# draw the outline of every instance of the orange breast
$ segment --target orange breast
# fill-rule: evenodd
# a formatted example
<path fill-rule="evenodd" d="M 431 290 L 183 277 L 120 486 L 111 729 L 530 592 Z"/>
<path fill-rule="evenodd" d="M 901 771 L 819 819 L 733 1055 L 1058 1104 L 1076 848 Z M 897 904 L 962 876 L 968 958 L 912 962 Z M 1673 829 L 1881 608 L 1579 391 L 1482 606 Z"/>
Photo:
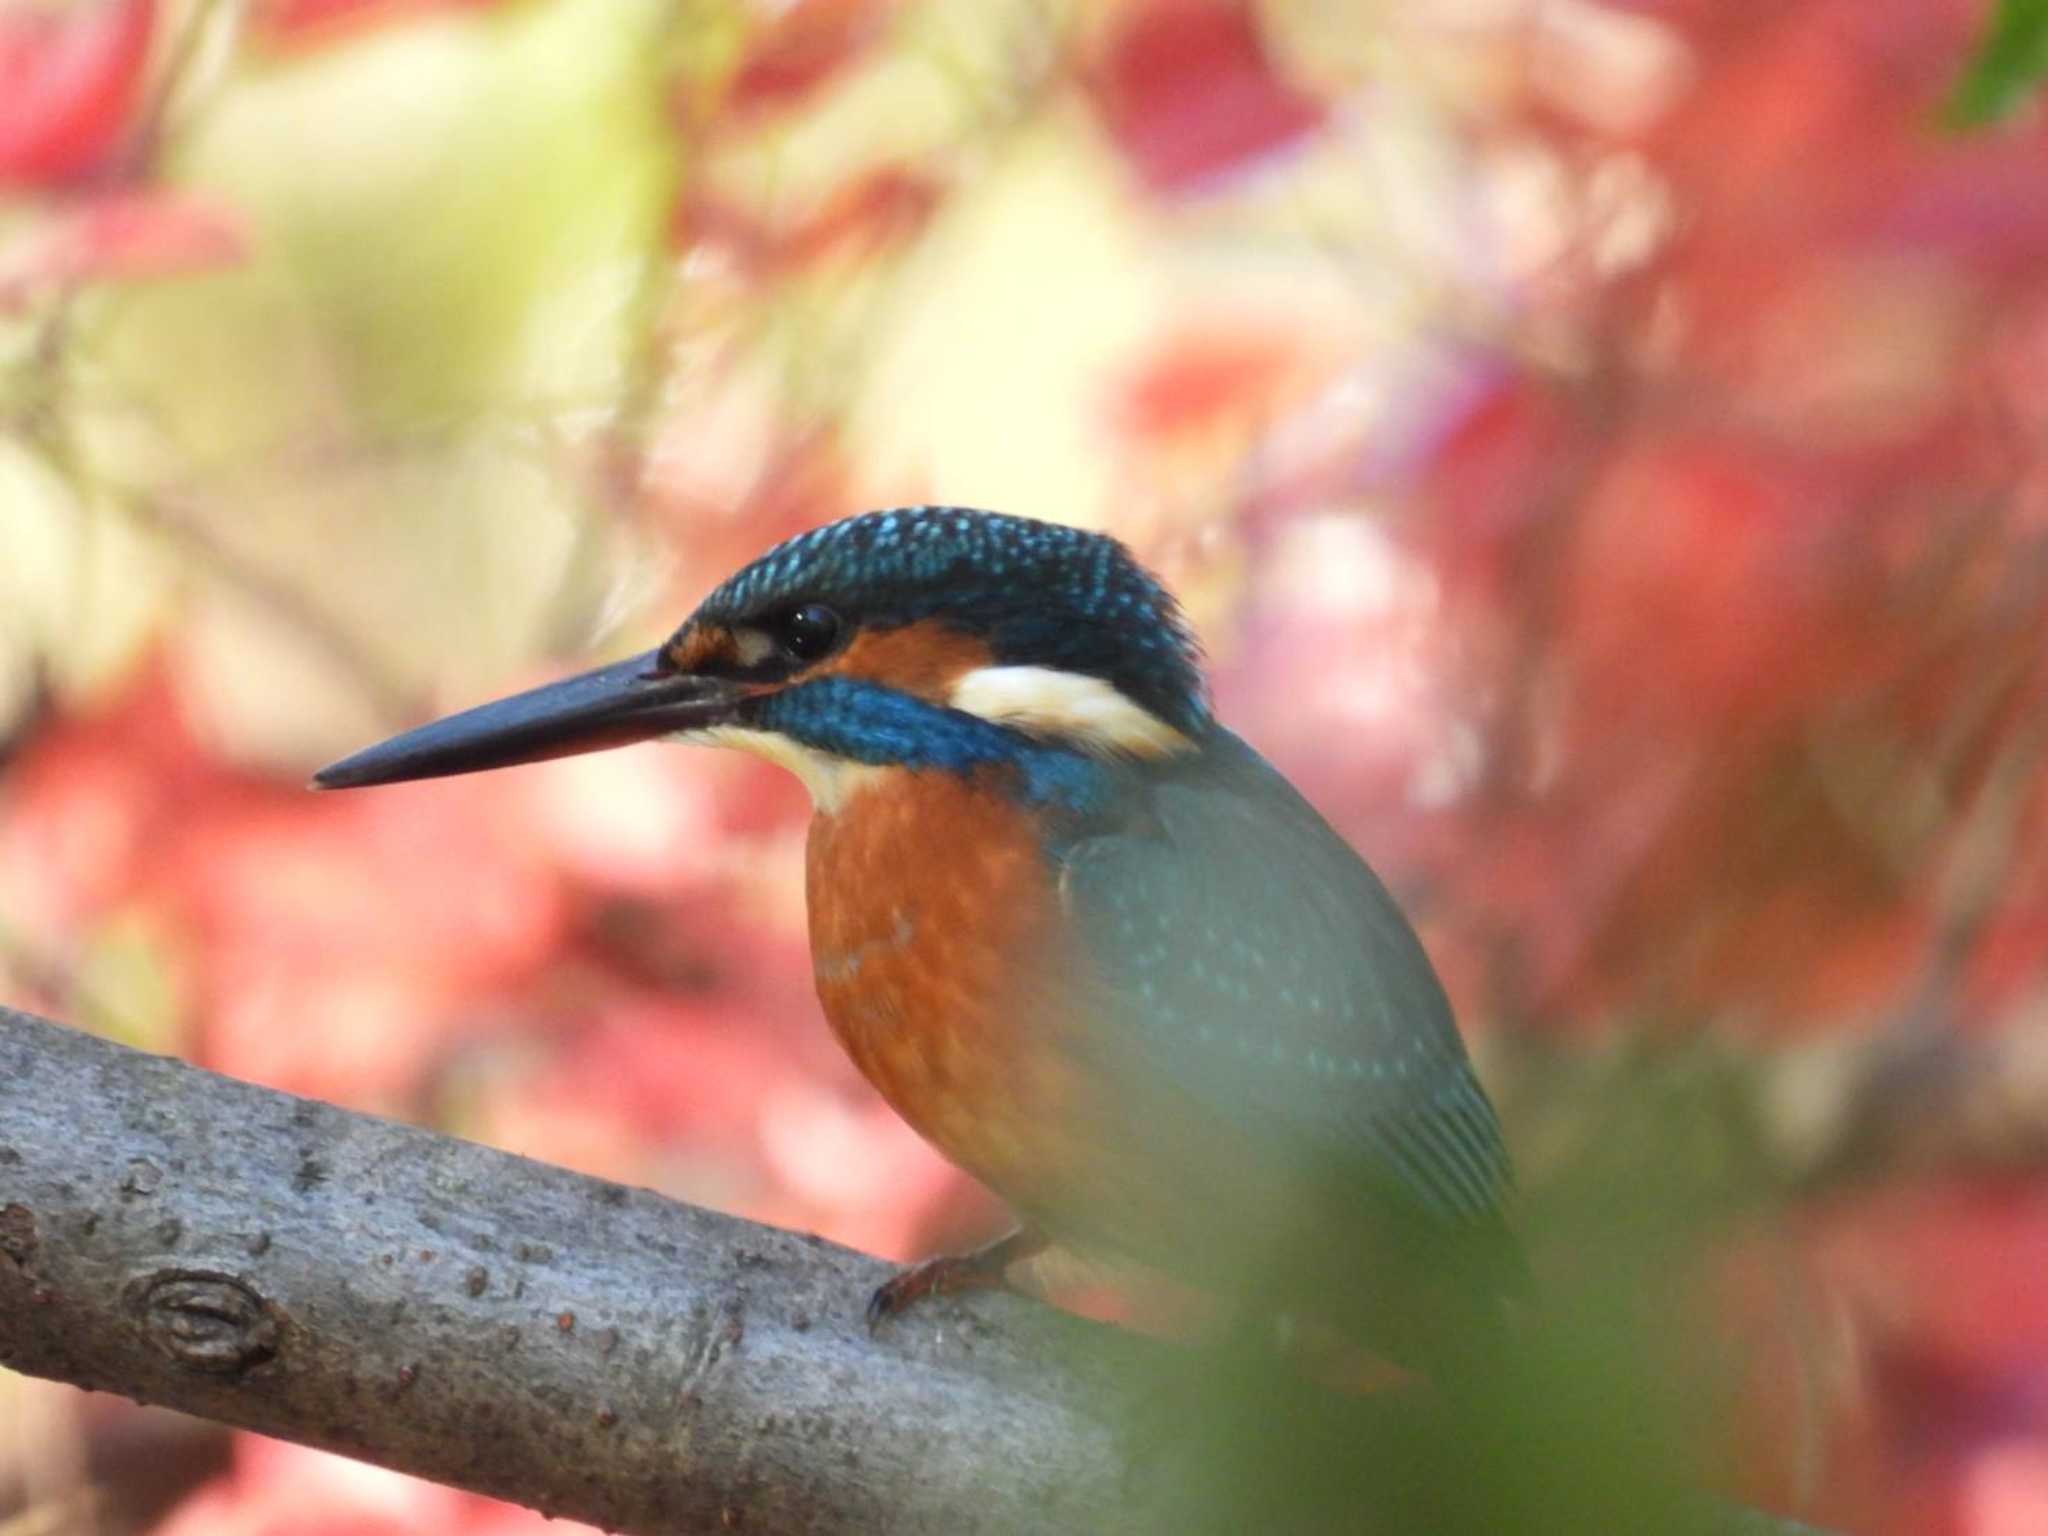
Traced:
<path fill-rule="evenodd" d="M 1057 1202 L 1072 1173 L 1072 1126 L 1083 1090 L 1066 1043 L 1086 1021 L 1072 1017 L 1073 959 L 1063 942 L 1056 897 L 1029 818 L 1013 805 L 950 774 L 892 769 L 856 794 L 836 815 L 816 818 L 809 839 L 807 877 L 811 940 L 818 993 L 833 1030 L 861 1071 L 908 1122 L 949 1157 L 1021 1207 Z"/>
<path fill-rule="evenodd" d="M 807 857 L 810 926 L 817 991 L 837 1037 L 864 1075 L 925 1139 L 1007 1200 L 1022 1219 L 1073 1252 L 1139 1263 L 1192 1282 L 1230 1290 L 1270 1282 L 1269 1263 L 1307 1265 L 1332 1295 L 1353 1286 L 1371 1254 L 1400 1251 L 1408 1236 L 1386 1239 L 1359 1197 L 1317 1175 L 1305 1180 L 1294 1141 L 1260 1137 L 1255 1126 L 1180 1088 L 1151 1056 L 1161 1043 L 1130 1036 L 1086 955 L 1086 936 L 1070 932 L 1028 815 L 952 775 L 889 769 L 856 790 L 837 813 L 813 820 Z"/>

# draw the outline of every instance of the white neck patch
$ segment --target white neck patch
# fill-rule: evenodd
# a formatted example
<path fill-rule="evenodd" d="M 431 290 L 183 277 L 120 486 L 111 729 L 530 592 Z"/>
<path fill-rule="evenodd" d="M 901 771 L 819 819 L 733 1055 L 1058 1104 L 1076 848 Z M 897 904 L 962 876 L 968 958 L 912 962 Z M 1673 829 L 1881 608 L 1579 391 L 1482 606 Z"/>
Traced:
<path fill-rule="evenodd" d="M 729 725 L 678 734 L 674 739 L 688 743 L 731 748 L 746 751 L 789 770 L 803 783 L 818 813 L 829 816 L 837 813 L 850 799 L 885 776 L 886 769 L 821 752 L 777 733 Z"/>
<path fill-rule="evenodd" d="M 1153 759 L 1192 750 L 1193 744 L 1185 735 L 1102 679 L 1052 668 L 1024 666 L 990 666 L 968 672 L 953 683 L 948 700 L 953 708 L 1035 735 L 1059 739 L 1085 751 L 1101 755 Z"/>

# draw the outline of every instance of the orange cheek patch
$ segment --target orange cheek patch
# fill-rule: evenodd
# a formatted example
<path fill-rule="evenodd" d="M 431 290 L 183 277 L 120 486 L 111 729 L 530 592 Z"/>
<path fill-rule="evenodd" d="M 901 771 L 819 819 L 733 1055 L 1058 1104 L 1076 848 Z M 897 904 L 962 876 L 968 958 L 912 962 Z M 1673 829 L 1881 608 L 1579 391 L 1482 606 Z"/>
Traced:
<path fill-rule="evenodd" d="M 992 657 L 985 643 L 943 624 L 926 621 L 886 630 L 861 632 L 840 654 L 816 669 L 814 675 L 841 675 L 875 681 L 934 703 L 946 704 L 953 684 L 965 674 L 990 664 Z"/>
<path fill-rule="evenodd" d="M 663 648 L 663 654 L 671 667 L 680 672 L 690 672 L 715 663 L 729 664 L 737 660 L 737 647 L 732 631 L 720 625 L 691 626 L 673 637 Z"/>

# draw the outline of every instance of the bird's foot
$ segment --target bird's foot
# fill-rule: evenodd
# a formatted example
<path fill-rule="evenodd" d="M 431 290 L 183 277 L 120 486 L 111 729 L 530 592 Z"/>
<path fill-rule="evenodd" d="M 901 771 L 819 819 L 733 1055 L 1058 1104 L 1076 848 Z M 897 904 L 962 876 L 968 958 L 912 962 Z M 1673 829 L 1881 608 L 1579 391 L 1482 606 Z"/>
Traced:
<path fill-rule="evenodd" d="M 1037 1254 L 1047 1246 L 1047 1239 L 1021 1226 L 1007 1235 L 965 1254 L 942 1256 L 910 1266 L 877 1288 L 868 1302 L 866 1317 L 870 1331 L 924 1297 L 1006 1287 L 1009 1265 Z"/>

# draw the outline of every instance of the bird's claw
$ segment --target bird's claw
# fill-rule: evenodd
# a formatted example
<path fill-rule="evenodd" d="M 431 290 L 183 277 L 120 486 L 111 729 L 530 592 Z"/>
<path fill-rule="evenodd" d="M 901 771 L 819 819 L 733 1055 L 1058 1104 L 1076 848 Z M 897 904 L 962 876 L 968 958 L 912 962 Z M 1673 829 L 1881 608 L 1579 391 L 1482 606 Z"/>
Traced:
<path fill-rule="evenodd" d="M 968 1253 L 938 1257 L 906 1268 L 876 1289 L 867 1305 L 866 1318 L 871 1331 L 915 1302 L 927 1296 L 957 1294 L 974 1290 L 1008 1287 L 1009 1266 L 1043 1252 L 1048 1241 L 1033 1228 L 1024 1225 Z"/>
<path fill-rule="evenodd" d="M 877 1287 L 866 1306 L 866 1322 L 871 1332 L 922 1298 L 935 1295 L 951 1295 L 979 1289 L 995 1288 L 1003 1284 L 1002 1267 L 989 1265 L 978 1254 L 942 1256 L 908 1267 Z"/>

